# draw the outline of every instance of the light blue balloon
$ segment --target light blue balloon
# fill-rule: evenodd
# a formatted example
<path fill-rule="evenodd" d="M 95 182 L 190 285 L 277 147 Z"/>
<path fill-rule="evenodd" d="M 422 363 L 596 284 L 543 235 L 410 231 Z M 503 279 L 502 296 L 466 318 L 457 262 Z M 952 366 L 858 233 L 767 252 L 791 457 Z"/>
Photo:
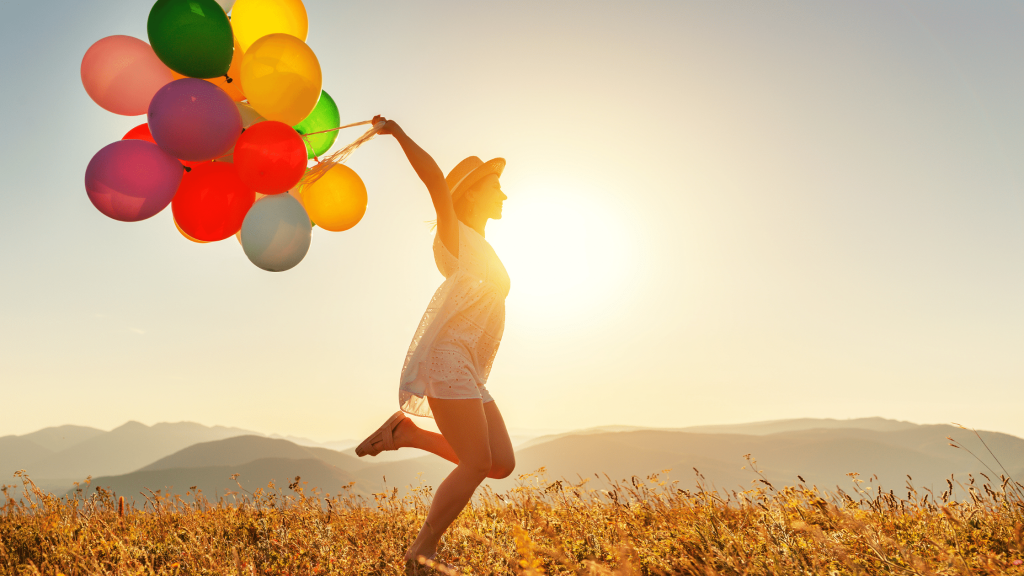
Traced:
<path fill-rule="evenodd" d="M 246 255 L 254 265 L 262 269 L 274 272 L 289 270 L 301 262 L 308 251 L 311 239 L 311 222 L 303 206 L 291 194 L 284 193 L 262 197 L 249 210 L 243 222 L 241 230 L 241 244 Z"/>

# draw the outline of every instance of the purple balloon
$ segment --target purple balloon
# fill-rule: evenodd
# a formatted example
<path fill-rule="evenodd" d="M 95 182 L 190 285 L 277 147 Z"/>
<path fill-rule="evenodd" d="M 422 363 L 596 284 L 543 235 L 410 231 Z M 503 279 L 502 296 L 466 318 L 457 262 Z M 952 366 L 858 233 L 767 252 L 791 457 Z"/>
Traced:
<path fill-rule="evenodd" d="M 113 219 L 128 222 L 140 221 L 149 218 L 164 209 L 172 200 L 183 175 L 183 165 L 151 142 L 140 140 L 121 140 L 108 145 L 96 153 L 88 165 L 85 175 L 85 185 L 89 198 L 99 211 Z"/>
<path fill-rule="evenodd" d="M 165 152 L 179 159 L 196 162 L 211 160 L 230 152 L 242 130 L 242 120 L 234 101 L 222 90 L 213 84 L 202 79 L 184 78 L 165 84 L 153 97 L 148 108 L 148 123 L 154 140 Z"/>

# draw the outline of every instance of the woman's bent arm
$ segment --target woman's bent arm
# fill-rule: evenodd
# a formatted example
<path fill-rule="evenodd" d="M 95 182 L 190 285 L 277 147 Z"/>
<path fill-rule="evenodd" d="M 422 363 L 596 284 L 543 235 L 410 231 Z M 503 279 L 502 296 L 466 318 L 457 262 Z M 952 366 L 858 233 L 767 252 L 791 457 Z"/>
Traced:
<path fill-rule="evenodd" d="M 444 174 L 430 155 L 418 145 L 392 120 L 388 120 L 379 134 L 391 134 L 399 142 L 411 165 L 428 189 L 436 212 L 438 233 L 442 242 L 452 255 L 458 257 L 459 238 L 458 221 L 451 198 L 450 192 L 444 178 Z M 384 118 L 378 116 L 373 119 L 375 124 Z"/>

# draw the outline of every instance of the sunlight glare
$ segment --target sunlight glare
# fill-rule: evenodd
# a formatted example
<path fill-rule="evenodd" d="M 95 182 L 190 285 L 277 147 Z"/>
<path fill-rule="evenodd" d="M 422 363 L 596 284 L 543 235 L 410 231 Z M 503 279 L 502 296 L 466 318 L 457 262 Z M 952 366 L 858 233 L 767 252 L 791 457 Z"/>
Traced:
<path fill-rule="evenodd" d="M 493 225 L 492 242 L 509 272 L 512 282 L 510 305 L 527 308 L 530 314 L 563 320 L 577 320 L 579 316 L 597 314 L 612 301 L 623 286 L 627 275 L 627 223 L 622 216 L 597 200 L 595 195 L 544 189 L 516 195 L 505 202 L 503 221 Z"/>

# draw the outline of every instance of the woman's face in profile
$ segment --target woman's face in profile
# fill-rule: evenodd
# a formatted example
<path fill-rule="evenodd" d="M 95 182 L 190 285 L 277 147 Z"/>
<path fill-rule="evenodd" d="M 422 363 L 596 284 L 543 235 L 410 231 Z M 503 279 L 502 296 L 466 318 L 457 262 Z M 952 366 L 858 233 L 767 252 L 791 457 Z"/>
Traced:
<path fill-rule="evenodd" d="M 503 202 L 508 198 L 501 189 L 499 178 L 496 174 L 489 174 L 476 183 L 469 192 L 475 208 L 476 213 L 491 219 L 501 219 L 502 215 Z"/>

